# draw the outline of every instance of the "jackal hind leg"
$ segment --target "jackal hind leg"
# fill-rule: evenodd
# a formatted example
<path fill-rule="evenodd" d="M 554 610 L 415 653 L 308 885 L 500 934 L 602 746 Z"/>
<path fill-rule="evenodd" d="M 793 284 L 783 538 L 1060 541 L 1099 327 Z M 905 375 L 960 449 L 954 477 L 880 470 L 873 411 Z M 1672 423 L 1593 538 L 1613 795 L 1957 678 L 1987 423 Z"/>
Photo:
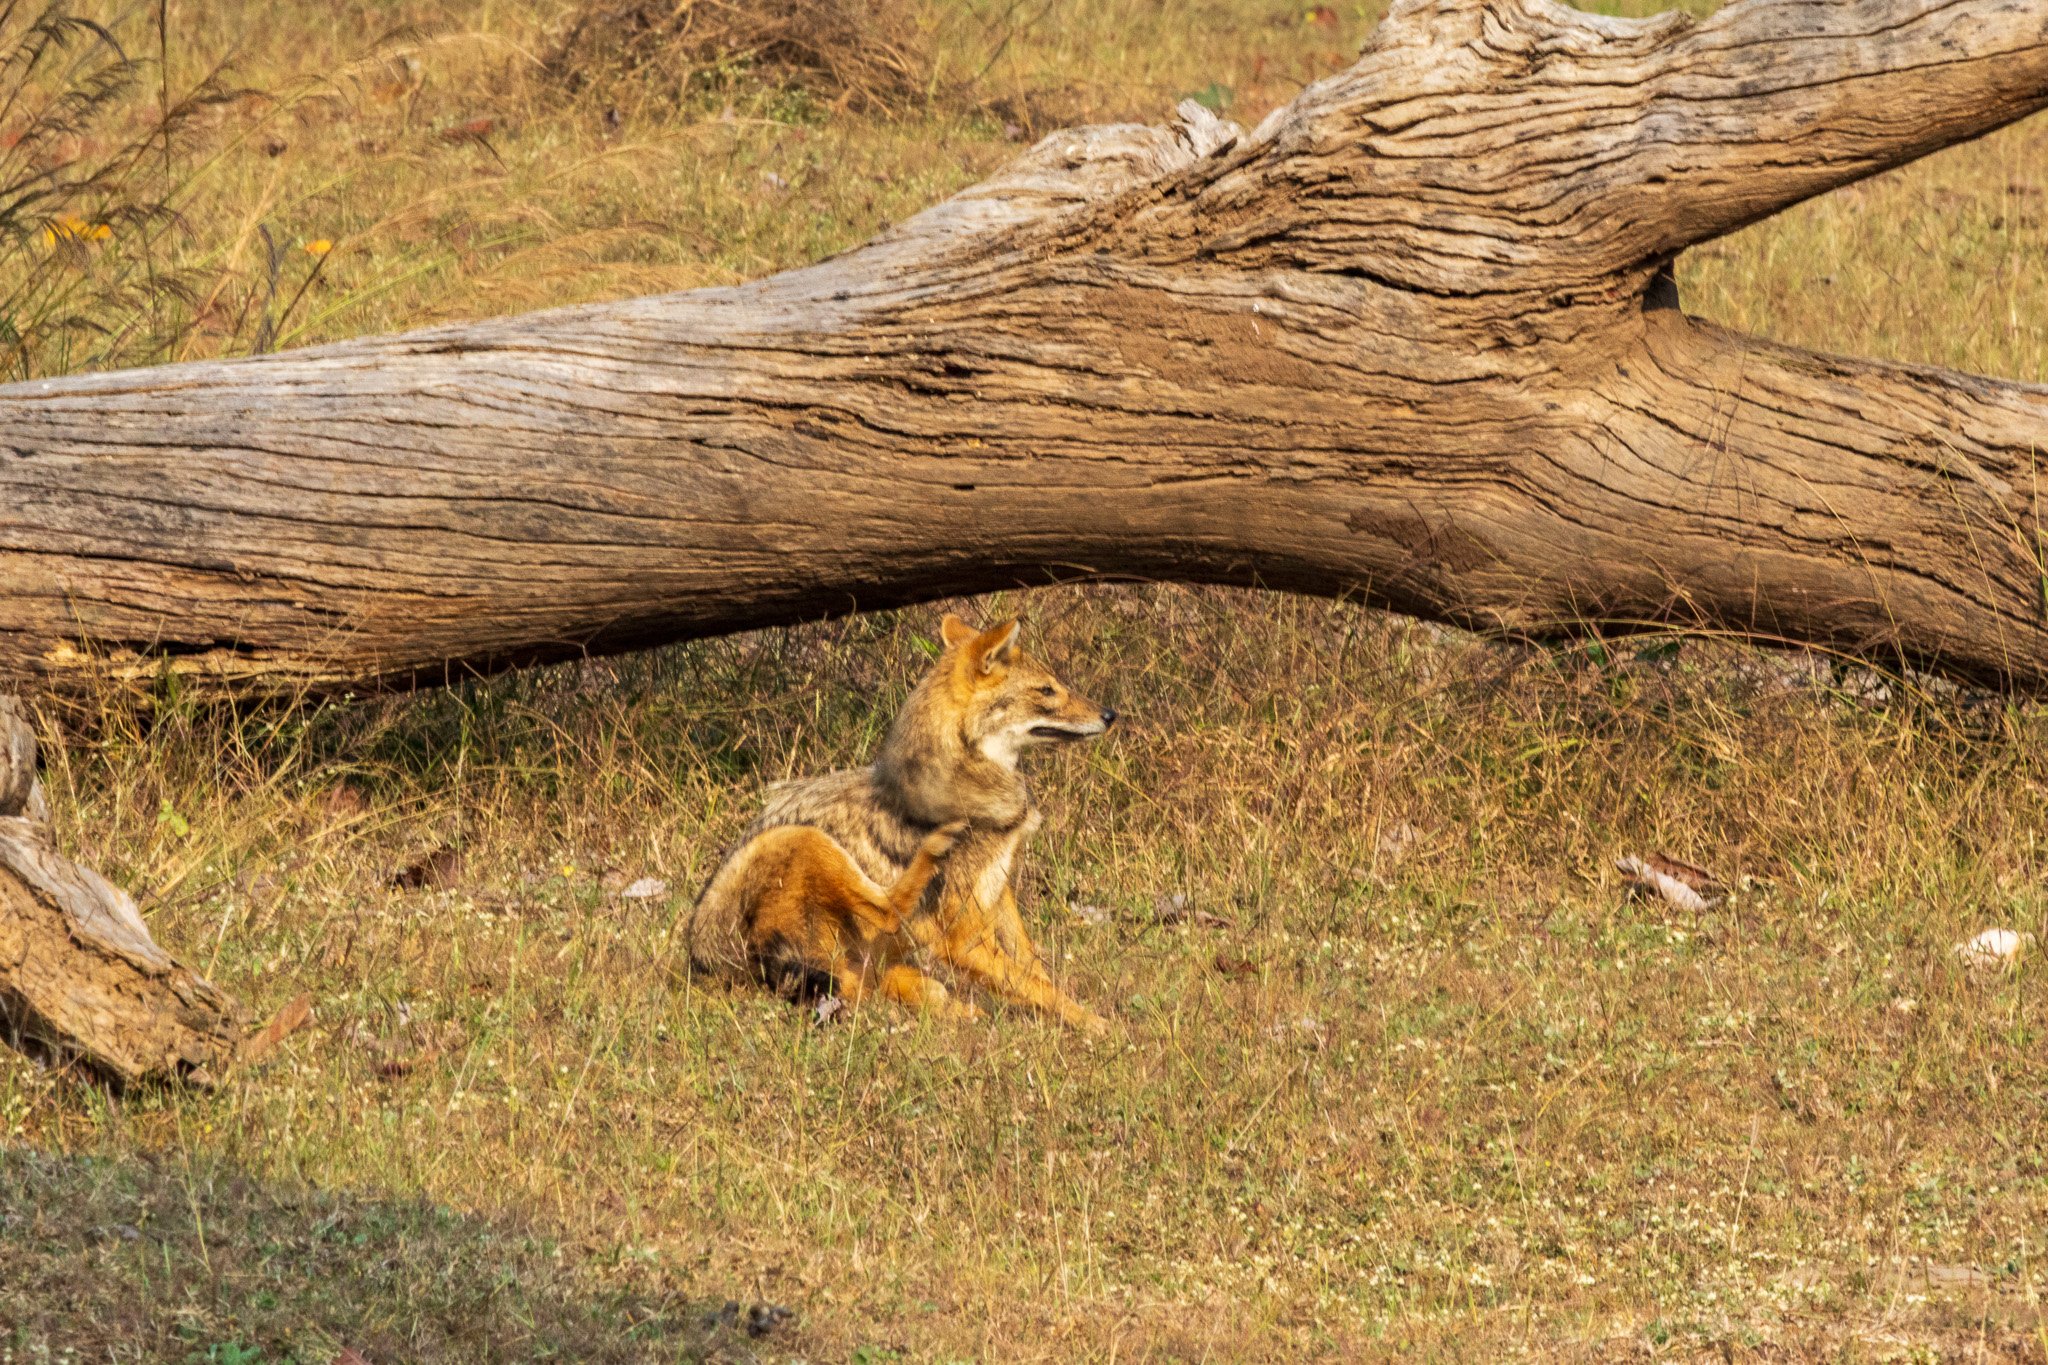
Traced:
<path fill-rule="evenodd" d="M 945 985 L 911 964 L 900 962 L 888 967 L 882 972 L 879 985 L 882 994 L 916 1013 L 930 1013 L 944 1018 L 971 1020 L 982 1018 L 982 1011 L 971 1003 L 954 997 Z"/>
<path fill-rule="evenodd" d="M 1028 977 L 1052 987 L 1052 977 L 1025 929 L 1014 896 L 1006 889 L 996 906 L 987 910 L 977 904 L 965 909 L 957 906 L 943 907 L 939 916 L 922 917 L 905 925 L 922 949 L 943 958 L 966 956 L 976 946 L 1010 962 L 1015 976 Z"/>
<path fill-rule="evenodd" d="M 858 962 L 843 959 L 834 967 L 839 994 L 851 1007 L 878 995 L 916 1013 L 929 1013 L 950 1019 L 980 1019 L 983 1013 L 972 1004 L 954 997 L 945 985 L 894 953 L 882 952 Z"/>
<path fill-rule="evenodd" d="M 966 821 L 956 821 L 941 826 L 926 835 L 914 853 L 910 862 L 886 892 L 886 904 L 900 922 L 914 913 L 943 862 L 967 827 Z"/>

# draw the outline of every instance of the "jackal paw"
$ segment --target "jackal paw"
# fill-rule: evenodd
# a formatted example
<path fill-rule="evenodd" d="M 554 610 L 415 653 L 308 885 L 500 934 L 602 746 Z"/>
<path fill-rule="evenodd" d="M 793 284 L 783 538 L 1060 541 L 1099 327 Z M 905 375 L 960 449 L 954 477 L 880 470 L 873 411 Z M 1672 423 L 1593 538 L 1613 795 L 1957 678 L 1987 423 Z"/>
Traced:
<path fill-rule="evenodd" d="M 1067 1017 L 1066 1022 L 1091 1038 L 1105 1038 L 1111 1033 L 1111 1025 L 1108 1018 L 1092 1009 L 1082 1006 Z"/>

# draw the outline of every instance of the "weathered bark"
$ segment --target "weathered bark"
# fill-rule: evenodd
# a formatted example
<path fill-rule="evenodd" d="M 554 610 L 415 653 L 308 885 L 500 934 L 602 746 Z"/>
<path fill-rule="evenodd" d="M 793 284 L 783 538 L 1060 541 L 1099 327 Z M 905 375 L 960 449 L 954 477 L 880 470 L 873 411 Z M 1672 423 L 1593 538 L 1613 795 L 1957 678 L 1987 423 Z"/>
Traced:
<path fill-rule="evenodd" d="M 1600 19 L 1544 0 L 1402 0 L 1348 73 L 1313 86 L 1249 135 L 1189 107 L 1174 128 L 1102 127 L 1051 136 L 999 176 L 846 256 L 753 284 L 377 338 L 276 357 L 40 382 L 0 390 L 0 674 L 59 688 L 171 669 L 225 692 L 402 682 L 976 590 L 1088 575 L 1160 577 L 1336 593 L 1476 627 L 1539 635 L 1661 622 L 1708 625 L 1896 657 L 1988 683 L 2048 688 L 2036 453 L 2048 448 L 2048 389 L 1788 350 L 1692 320 L 1676 308 L 1667 270 L 1675 253 L 1810 196 L 1998 127 L 2048 104 L 2048 5 L 2039 0 L 1739 0 L 1705 21 Z"/>
<path fill-rule="evenodd" d="M 131 898 L 98 875 L 65 859 L 54 847 L 47 809 L 36 784 L 34 736 L 9 697 L 0 696 L 0 1040 L 63 1060 L 82 1060 L 116 1081 L 201 1078 L 231 1057 L 244 1028 L 239 1010 L 209 983 L 171 958 L 153 942 Z"/>

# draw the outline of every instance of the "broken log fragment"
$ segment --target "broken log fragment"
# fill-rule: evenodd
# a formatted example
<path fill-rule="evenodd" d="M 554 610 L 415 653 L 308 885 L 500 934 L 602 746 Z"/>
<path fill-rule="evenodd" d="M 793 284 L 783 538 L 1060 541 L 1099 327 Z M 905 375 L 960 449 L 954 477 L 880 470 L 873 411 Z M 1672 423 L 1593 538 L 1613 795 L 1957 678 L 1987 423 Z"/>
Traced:
<path fill-rule="evenodd" d="M 148 1080 L 206 1080 L 231 1059 L 244 1027 L 240 1010 L 210 983 L 169 956 L 153 941 L 132 898 L 97 874 L 66 859 L 57 849 L 35 772 L 35 737 L 13 697 L 0 696 L 0 1040 L 58 1063 L 78 1061 L 122 1085 Z"/>

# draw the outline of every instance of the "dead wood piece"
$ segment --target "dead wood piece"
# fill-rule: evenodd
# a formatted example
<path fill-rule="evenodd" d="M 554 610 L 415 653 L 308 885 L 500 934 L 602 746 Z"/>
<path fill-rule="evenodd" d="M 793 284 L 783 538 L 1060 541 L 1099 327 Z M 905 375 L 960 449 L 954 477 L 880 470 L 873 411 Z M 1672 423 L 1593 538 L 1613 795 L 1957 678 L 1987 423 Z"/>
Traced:
<path fill-rule="evenodd" d="M 45 810 L 40 816 L 0 813 L 0 1038 L 60 1062 L 79 1060 L 122 1084 L 155 1079 L 206 1080 L 231 1054 L 243 1028 L 240 1010 L 217 989 L 164 952 L 152 939 L 132 898 L 98 874 L 65 858 L 53 844 Z M 32 776 L 36 757 L 32 734 L 10 698 L 0 698 L 0 764 L 18 764 Z M 0 803 L 24 789 L 17 770 L 0 766 Z M 31 795 L 19 795 L 19 808 L 31 805 Z"/>
<path fill-rule="evenodd" d="M 33 732 L 21 713 L 15 697 L 0 695 L 0 817 L 25 816 L 40 823 L 47 824 L 47 807 L 40 799 L 36 769 L 36 750 Z"/>

